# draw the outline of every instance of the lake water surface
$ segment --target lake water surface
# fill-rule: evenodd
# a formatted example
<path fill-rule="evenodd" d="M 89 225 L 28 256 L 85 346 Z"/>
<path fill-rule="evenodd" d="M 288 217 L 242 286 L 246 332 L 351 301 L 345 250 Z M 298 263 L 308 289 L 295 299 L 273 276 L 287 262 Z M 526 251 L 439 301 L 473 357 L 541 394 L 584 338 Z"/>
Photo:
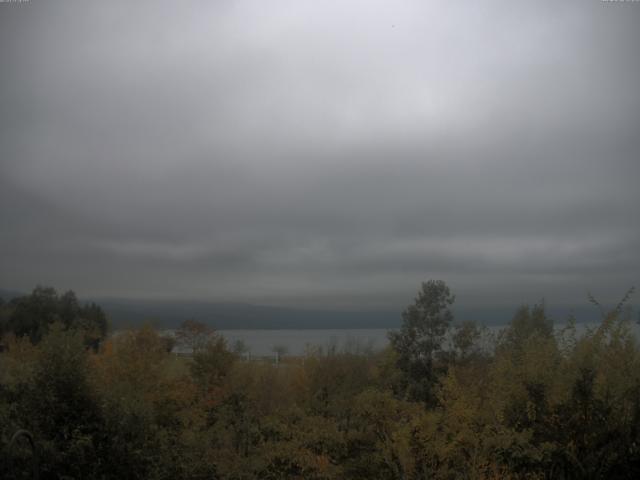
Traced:
<path fill-rule="evenodd" d="M 389 329 L 317 329 L 285 330 L 217 330 L 226 339 L 230 348 L 239 340 L 245 344 L 252 356 L 267 356 L 274 355 L 274 347 L 284 347 L 289 355 L 302 355 L 310 348 L 329 348 L 334 347 L 340 350 L 347 348 L 351 351 L 366 349 L 380 350 L 388 344 L 387 334 Z M 594 323 L 576 323 L 576 330 L 578 334 L 582 333 L 588 328 L 594 328 L 598 325 Z M 491 326 L 487 328 L 491 334 L 496 334 L 505 326 Z M 633 327 L 636 337 L 640 339 L 640 325 L 634 322 Z M 556 330 L 562 329 L 564 325 L 557 323 Z"/>
<path fill-rule="evenodd" d="M 236 342 L 240 341 L 244 343 L 250 355 L 255 357 L 274 356 L 275 348 L 281 348 L 289 355 L 302 355 L 311 350 L 321 348 L 325 350 L 332 348 L 342 351 L 347 350 L 354 353 L 380 350 L 388 345 L 388 336 L 389 329 L 270 329 L 260 330 L 238 329 L 222 329 L 216 331 L 226 339 L 229 348 L 233 349 Z M 491 348 L 492 340 L 505 326 L 487 326 L 487 336 L 483 339 L 484 348 Z M 578 335 L 584 333 L 587 328 L 596 328 L 598 323 L 576 323 L 576 331 Z M 640 325 L 633 323 L 632 328 L 637 338 L 640 339 Z M 174 348 L 174 352 L 181 353 L 191 353 L 178 345 Z M 174 335 L 175 330 L 164 330 L 163 334 Z M 560 331 L 565 325 L 556 323 L 556 330 Z"/>
<path fill-rule="evenodd" d="M 274 347 L 284 347 L 289 355 L 302 355 L 310 348 L 318 347 L 327 348 L 334 347 L 340 349 L 357 349 L 370 348 L 376 350 L 384 348 L 387 344 L 387 329 L 314 329 L 292 330 L 218 330 L 218 333 L 225 337 L 230 348 L 233 348 L 234 343 L 239 340 L 245 343 L 252 356 L 266 356 L 273 355 Z"/>

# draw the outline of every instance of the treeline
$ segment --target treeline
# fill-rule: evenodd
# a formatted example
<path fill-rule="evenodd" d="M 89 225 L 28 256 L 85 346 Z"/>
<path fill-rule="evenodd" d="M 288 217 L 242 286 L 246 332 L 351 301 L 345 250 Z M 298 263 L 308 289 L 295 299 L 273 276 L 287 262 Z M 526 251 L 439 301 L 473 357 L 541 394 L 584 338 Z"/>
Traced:
<path fill-rule="evenodd" d="M 60 323 L 67 330 L 81 331 L 86 345 L 97 348 L 101 340 L 105 338 L 108 330 L 108 324 L 106 316 L 102 308 L 94 303 L 81 305 L 73 291 L 68 291 L 60 295 L 53 288 L 38 286 L 33 290 L 31 294 L 14 298 L 6 302 L 0 298 L 0 338 L 9 333 L 19 337 L 28 337 L 32 343 L 38 343 L 49 331 L 50 327 L 56 323 Z"/>
<path fill-rule="evenodd" d="M 424 282 L 414 303 L 403 312 L 403 327 L 390 335 L 390 347 L 380 352 L 317 349 L 300 358 L 288 358 L 278 365 L 245 361 L 228 349 L 223 338 L 190 321 L 179 331 L 180 340 L 191 344 L 195 354 L 189 358 L 172 355 L 166 339 L 149 326 L 105 339 L 97 349 L 88 344 L 83 322 L 65 322 L 60 313 L 38 335 L 7 333 L 2 340 L 6 350 L 0 354 L 0 384 L 1 478 L 26 478 L 32 453 L 26 448 L 6 448 L 15 430 L 26 429 L 33 435 L 39 454 L 41 478 L 112 479 L 333 479 L 640 478 L 640 350 L 628 315 L 620 308 L 604 316 L 600 326 L 578 335 L 574 322 L 557 331 L 542 306 L 522 307 L 502 333 L 494 337 L 474 324 L 454 325 L 450 307 L 455 299 L 444 282 Z"/>

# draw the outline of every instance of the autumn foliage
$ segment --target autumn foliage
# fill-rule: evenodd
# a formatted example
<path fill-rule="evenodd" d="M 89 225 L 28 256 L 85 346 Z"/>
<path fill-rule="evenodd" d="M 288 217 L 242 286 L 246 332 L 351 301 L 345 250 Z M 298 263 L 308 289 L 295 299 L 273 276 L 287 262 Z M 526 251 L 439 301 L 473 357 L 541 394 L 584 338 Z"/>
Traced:
<path fill-rule="evenodd" d="M 185 334 L 197 345 L 193 357 L 171 354 L 161 333 L 148 326 L 109 337 L 96 349 L 88 347 L 83 330 L 52 320 L 37 343 L 28 335 L 5 334 L 0 359 L 0 477 L 27 478 L 31 453 L 25 448 L 7 449 L 12 433 L 26 428 L 35 438 L 39 451 L 41 478 L 92 479 L 354 479 L 640 478 L 640 350 L 629 315 L 620 310 L 604 316 L 600 325 L 583 331 L 571 320 L 561 329 L 553 327 L 542 306 L 519 308 L 510 324 L 497 336 L 473 324 L 454 324 L 448 308 L 453 298 L 443 284 L 427 283 L 405 314 L 405 323 L 386 350 L 315 348 L 303 357 L 288 357 L 278 364 L 242 358 L 229 350 L 223 338 L 192 323 Z"/>

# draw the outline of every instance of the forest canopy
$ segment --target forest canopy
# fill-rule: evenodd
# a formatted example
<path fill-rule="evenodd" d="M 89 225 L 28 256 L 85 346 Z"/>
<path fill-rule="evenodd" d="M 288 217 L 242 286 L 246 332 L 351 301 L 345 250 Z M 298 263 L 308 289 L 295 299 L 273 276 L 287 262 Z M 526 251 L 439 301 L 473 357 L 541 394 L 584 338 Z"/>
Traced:
<path fill-rule="evenodd" d="M 67 330 L 77 330 L 83 333 L 85 343 L 96 347 L 107 334 L 108 328 L 107 318 L 102 308 L 93 302 L 83 305 L 78 300 L 75 293 L 70 290 L 60 295 L 53 287 L 38 286 L 28 295 L 15 297 L 7 302 L 0 301 L 0 335 L 11 333 L 19 337 L 27 336 L 33 343 L 38 343 L 49 331 L 52 325 L 58 322 Z"/>
<path fill-rule="evenodd" d="M 15 432 L 26 429 L 34 439 L 42 478 L 87 479 L 270 479 L 579 478 L 637 478 L 640 474 L 640 349 L 634 333 L 631 311 L 622 307 L 604 313 L 600 325 L 580 329 L 574 319 L 555 327 L 542 304 L 518 308 L 509 324 L 497 335 L 471 322 L 456 323 L 450 308 L 456 298 L 443 281 L 422 283 L 414 302 L 404 310 L 402 328 L 389 334 L 391 343 L 381 351 L 352 348 L 313 348 L 301 357 L 282 355 L 278 363 L 245 357 L 242 349 L 231 349 L 221 335 L 190 319 L 176 335 L 194 346 L 191 357 L 171 353 L 171 343 L 150 325 L 108 336 L 105 316 L 97 305 L 82 306 L 71 291 L 59 296 L 53 289 L 37 287 L 31 295 L 2 303 L 3 350 L 0 354 L 0 477 L 28 479 L 33 454 L 24 442 L 10 442 Z"/>

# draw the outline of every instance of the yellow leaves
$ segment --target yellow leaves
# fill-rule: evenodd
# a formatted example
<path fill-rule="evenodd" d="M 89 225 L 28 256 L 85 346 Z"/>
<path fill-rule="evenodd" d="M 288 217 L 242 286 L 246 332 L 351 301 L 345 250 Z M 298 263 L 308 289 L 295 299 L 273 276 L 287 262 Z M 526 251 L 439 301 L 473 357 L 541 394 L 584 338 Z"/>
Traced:
<path fill-rule="evenodd" d="M 616 442 L 610 422 L 634 426 L 634 402 L 640 389 L 640 358 L 637 344 L 623 326 L 609 320 L 604 327 L 581 337 L 569 335 L 562 341 L 535 332 L 518 338 L 517 346 L 507 344 L 495 356 L 467 362 L 453 362 L 437 378 L 437 407 L 427 410 L 424 404 L 405 400 L 393 389 L 396 370 L 394 353 L 390 349 L 376 356 L 318 352 L 275 365 L 260 362 L 232 361 L 222 343 L 198 351 L 201 362 L 168 354 L 161 338 L 150 327 L 123 334 L 106 341 L 98 354 L 87 354 L 81 347 L 76 358 L 89 359 L 88 370 L 109 434 L 132 444 L 122 451 L 123 458 L 153 460 L 161 478 L 283 478 L 318 479 L 373 478 L 417 480 L 427 478 L 501 479 L 537 469 L 525 478 L 534 478 L 559 457 L 575 459 L 604 439 Z M 40 357 L 40 350 L 24 340 L 8 339 L 9 350 L 0 357 L 0 381 L 23 376 Z M 211 380 L 203 389 L 202 377 Z M 202 367 L 200 378 L 194 365 Z"/>
<path fill-rule="evenodd" d="M 285 409 L 290 407 L 295 398 L 293 379 L 298 376 L 299 367 L 295 365 L 280 365 L 279 369 L 269 364 L 238 362 L 230 371 L 227 388 L 231 392 L 240 392 L 252 402 L 259 414 L 265 415 Z"/>
<path fill-rule="evenodd" d="M 594 329 L 588 329 L 576 342 L 575 348 L 567 357 L 565 369 L 565 384 L 572 385 L 578 380 L 581 371 L 586 369 L 595 372 L 594 391 L 598 398 L 608 398 L 610 402 L 623 408 L 627 408 L 625 398 L 629 398 L 629 392 L 640 385 L 640 350 L 636 339 L 633 333 L 629 319 L 614 315 L 610 315 L 605 318 L 600 326 Z"/>
<path fill-rule="evenodd" d="M 440 435 L 435 437 L 432 442 L 432 447 L 444 465 L 458 465 L 454 468 L 462 468 L 466 471 L 473 472 L 478 471 L 480 459 L 484 450 L 484 442 L 494 417 L 491 413 L 492 404 L 485 402 L 484 386 L 480 376 L 473 376 L 473 367 L 457 367 L 451 369 L 443 381 L 441 387 L 440 396 L 442 407 L 442 414 L 436 419 Z"/>
<path fill-rule="evenodd" d="M 112 339 L 107 339 L 102 343 L 101 352 L 103 357 L 109 357 L 113 355 L 114 353 L 114 343 Z"/>
<path fill-rule="evenodd" d="M 3 338 L 6 350 L 0 354 L 0 383 L 5 385 L 12 384 L 19 382 L 27 382 L 33 377 L 34 369 L 40 350 L 35 346 L 31 342 L 27 337 L 17 337 L 10 333 Z"/>

